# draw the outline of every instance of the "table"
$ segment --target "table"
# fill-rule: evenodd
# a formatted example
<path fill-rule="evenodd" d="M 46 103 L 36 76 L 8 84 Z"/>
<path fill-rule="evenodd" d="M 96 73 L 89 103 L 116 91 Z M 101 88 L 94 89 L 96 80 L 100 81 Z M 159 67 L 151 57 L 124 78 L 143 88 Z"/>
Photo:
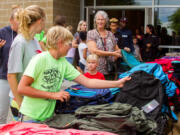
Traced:
<path fill-rule="evenodd" d="M 176 45 L 160 45 L 157 47 L 161 48 L 165 48 L 169 49 L 169 52 L 173 52 L 175 48 L 176 49 L 180 49 L 180 46 Z"/>

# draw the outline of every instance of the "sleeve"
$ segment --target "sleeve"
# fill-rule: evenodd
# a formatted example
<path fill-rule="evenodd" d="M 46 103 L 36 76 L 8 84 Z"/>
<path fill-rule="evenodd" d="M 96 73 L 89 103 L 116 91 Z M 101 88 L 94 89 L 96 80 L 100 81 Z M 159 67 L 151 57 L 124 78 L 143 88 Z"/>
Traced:
<path fill-rule="evenodd" d="M 72 66 L 72 64 L 70 64 L 65 58 L 65 63 L 63 63 L 67 65 L 66 66 L 64 78 L 71 81 L 78 77 L 81 73 Z"/>
<path fill-rule="evenodd" d="M 42 40 L 42 42 L 46 44 L 47 39 L 45 35 Z"/>
<path fill-rule="evenodd" d="M 85 75 L 88 79 L 88 73 L 86 73 L 88 72 L 84 73 L 84 77 Z"/>
<path fill-rule="evenodd" d="M 87 36 L 87 41 L 86 39 L 87 43 L 89 41 L 97 41 L 95 39 L 95 35 L 93 31 L 91 30 L 92 31 L 88 31 Z"/>
<path fill-rule="evenodd" d="M 40 34 L 35 34 L 35 38 L 39 41 L 41 41 L 41 39 Z"/>
<path fill-rule="evenodd" d="M 40 61 L 37 56 L 34 56 L 30 61 L 28 65 L 25 70 L 23 75 L 25 75 L 33 78 L 37 78 L 37 76 L 39 75 L 38 71 L 42 68 L 37 68 L 40 67 L 41 64 L 40 63 L 39 65 Z"/>
<path fill-rule="evenodd" d="M 10 49 L 9 55 L 8 66 L 8 73 L 19 73 L 23 72 L 23 60 L 24 50 L 24 46 L 22 42 L 20 42 L 14 41 Z"/>
<path fill-rule="evenodd" d="M 80 43 L 80 39 L 79 34 L 77 31 L 74 35 L 74 39 L 76 39 L 78 44 Z"/>
<path fill-rule="evenodd" d="M 77 31 L 74 35 L 74 37 L 75 39 L 79 37 L 79 35 Z"/>
<path fill-rule="evenodd" d="M 85 44 L 83 44 L 82 48 L 83 50 L 88 47 L 87 46 L 86 44 Z"/>
<path fill-rule="evenodd" d="M 101 80 L 105 80 L 105 78 L 103 74 L 99 72 L 99 77 L 100 75 Z"/>
<path fill-rule="evenodd" d="M 102 75 L 102 80 L 105 80 L 105 78 L 103 74 Z"/>

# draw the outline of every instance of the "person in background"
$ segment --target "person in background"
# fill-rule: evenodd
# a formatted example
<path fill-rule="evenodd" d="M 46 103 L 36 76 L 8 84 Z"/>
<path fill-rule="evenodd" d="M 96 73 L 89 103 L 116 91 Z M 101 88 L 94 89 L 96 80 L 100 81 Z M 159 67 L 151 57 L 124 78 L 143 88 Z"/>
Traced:
<path fill-rule="evenodd" d="M 119 32 L 118 33 L 119 24 L 119 20 L 116 18 L 111 18 L 110 21 L 110 26 L 109 26 L 111 31 L 114 35 L 116 39 L 116 41 L 118 45 L 119 47 L 121 43 L 121 36 Z"/>
<path fill-rule="evenodd" d="M 87 48 L 86 41 L 87 36 L 87 32 L 81 32 L 79 33 L 80 39 L 81 40 L 79 46 L 78 44 L 78 49 L 80 58 L 79 63 L 79 67 L 80 67 L 82 71 L 84 71 L 86 63 L 87 51 L 88 50 L 84 50 Z"/>
<path fill-rule="evenodd" d="M 67 27 L 66 25 L 66 29 L 67 29 L 72 33 L 73 33 L 73 29 L 72 25 L 68 25 Z"/>
<path fill-rule="evenodd" d="M 15 17 L 16 13 L 19 8 L 19 6 L 15 5 L 12 8 L 12 12 L 10 18 L 10 26 L 6 26 L 0 29 L 0 124 L 4 124 L 6 123 L 9 107 L 9 103 L 10 103 L 9 98 L 9 94 L 10 88 L 7 79 L 7 66 L 9 55 L 9 51 L 12 43 L 17 34 L 18 28 L 18 23 Z"/>
<path fill-rule="evenodd" d="M 156 32 L 158 37 L 161 37 L 161 33 L 162 35 L 161 30 L 162 30 L 161 25 L 157 25 L 156 28 Z"/>
<path fill-rule="evenodd" d="M 74 39 L 72 45 L 75 49 L 76 48 L 75 50 L 74 48 L 74 57 L 73 58 L 75 59 L 73 60 L 74 62 L 75 67 L 77 65 L 78 67 L 79 57 L 78 46 L 81 40 L 80 39 L 79 34 L 82 30 L 82 32 L 87 32 L 87 25 L 86 21 L 82 20 L 78 23 L 77 31 L 74 35 Z"/>
<path fill-rule="evenodd" d="M 41 51 L 41 48 L 38 42 L 34 37 L 36 33 L 39 33 L 44 29 L 45 25 L 45 14 L 43 9 L 36 5 L 32 5 L 30 6 L 29 6 L 24 9 L 18 10 L 16 17 L 19 24 L 19 32 L 15 39 L 14 40 L 11 46 L 9 54 L 8 67 L 8 80 L 11 90 L 10 96 L 12 100 L 11 105 L 12 112 L 15 116 L 15 120 L 19 119 L 18 114 L 18 107 L 20 107 L 22 102 L 23 97 L 17 92 L 17 90 L 18 84 L 26 67 L 33 56 L 37 54 Z M 43 66 L 45 65 L 41 65 L 41 67 Z M 17 103 L 17 105 L 14 104 Z"/>
<path fill-rule="evenodd" d="M 118 47 L 114 34 L 110 31 L 107 30 L 108 26 L 109 19 L 107 13 L 104 11 L 98 11 L 95 16 L 94 19 L 94 29 L 87 32 L 87 38 L 88 52 L 91 54 L 95 54 L 99 56 L 99 63 L 97 69 L 99 71 L 104 74 L 105 78 L 108 80 L 114 80 L 115 76 L 115 73 L 112 73 L 108 72 L 108 70 L 107 66 L 108 61 L 113 62 L 118 58 L 121 57 L 121 52 L 119 48 Z"/>
<path fill-rule="evenodd" d="M 145 52 L 147 52 L 148 49 L 149 51 L 148 50 L 149 54 L 148 57 L 152 56 L 154 57 L 152 57 L 147 61 L 152 60 L 153 60 L 159 57 L 160 54 L 158 49 L 159 43 L 159 39 L 155 34 L 154 26 L 150 24 L 149 23 L 146 27 L 146 34 L 144 36 L 143 41 L 143 45 L 141 55 L 142 53 L 142 58 L 144 61 L 144 58 L 143 57 L 146 56 Z"/>
<path fill-rule="evenodd" d="M 148 62 L 153 61 L 155 59 L 155 55 L 153 54 L 157 53 L 154 51 L 157 51 L 153 49 L 152 45 L 152 41 L 146 41 L 146 46 L 142 53 L 142 57 L 143 61 Z"/>
<path fill-rule="evenodd" d="M 134 48 L 132 38 L 132 34 L 131 30 L 128 29 L 127 26 L 128 21 L 126 17 L 122 17 L 120 20 L 120 29 L 118 29 L 119 34 L 120 32 L 121 39 L 121 43 L 119 44 L 118 45 L 120 49 L 124 49 L 126 52 L 130 52 L 132 53 L 134 52 Z"/>
<path fill-rule="evenodd" d="M 103 74 L 97 71 L 97 67 L 99 62 L 98 63 L 99 59 L 98 61 L 98 56 L 94 54 L 92 54 L 88 56 L 86 62 L 87 60 L 87 67 L 88 71 L 83 75 L 86 76 L 88 78 L 94 79 L 98 79 L 105 80 L 105 78 Z"/>
<path fill-rule="evenodd" d="M 119 20 L 116 18 L 111 18 L 109 22 L 110 22 L 110 26 L 109 26 L 111 31 L 114 35 L 118 46 L 121 46 L 121 42 L 122 38 L 120 33 L 118 32 L 119 26 Z M 119 70 L 120 71 L 122 59 L 120 58 L 119 58 L 114 62 L 116 63 L 115 80 L 117 78 L 118 74 Z"/>
<path fill-rule="evenodd" d="M 46 51 L 46 48 L 44 40 L 43 40 L 45 36 L 45 31 L 43 30 L 42 29 L 41 33 L 36 34 L 35 37 L 38 41 L 40 45 L 42 50 L 45 51 Z"/>
<path fill-rule="evenodd" d="M 136 29 L 135 34 L 136 39 L 137 37 L 138 43 L 137 44 L 139 45 L 140 49 L 142 49 L 143 43 L 143 33 L 141 33 L 140 29 Z"/>
<path fill-rule="evenodd" d="M 137 59 L 141 61 L 143 61 L 141 56 L 139 44 L 138 46 L 138 39 L 135 37 L 133 37 L 133 44 L 135 49 L 134 54 Z"/>
<path fill-rule="evenodd" d="M 159 44 L 164 45 L 171 45 L 172 41 L 172 37 L 168 34 L 167 29 L 166 27 L 162 27 L 161 30 L 160 39 L 161 43 Z M 159 55 L 161 56 L 165 56 L 166 53 L 168 53 L 168 48 L 160 48 L 162 49 L 159 48 L 161 54 Z"/>
<path fill-rule="evenodd" d="M 61 15 L 57 15 L 55 18 L 54 22 L 54 26 L 57 26 L 55 25 L 66 27 L 66 17 Z"/>
<path fill-rule="evenodd" d="M 96 79 L 90 79 L 79 73 L 65 58 L 68 51 L 71 47 L 73 38 L 72 34 L 66 29 L 60 26 L 54 26 L 48 30 L 47 35 L 47 43 L 48 51 L 39 54 L 32 58 L 26 69 L 22 78 L 18 86 L 18 92 L 24 96 L 20 111 L 23 115 L 22 122 L 31 122 L 38 123 L 36 122 L 44 121 L 49 118 L 53 116 L 56 104 L 56 100 L 61 100 L 59 101 L 64 102 L 69 101 L 70 95 L 67 91 L 61 90 L 62 81 L 65 79 L 74 81 L 89 88 L 108 88 L 119 87 L 119 88 L 123 87 L 125 82 L 131 79 L 131 77 L 126 77 L 120 80 L 114 81 L 108 81 Z"/>
<path fill-rule="evenodd" d="M 46 45 L 46 40 L 45 31 L 43 30 L 42 29 L 41 33 L 39 33 L 35 34 L 35 37 L 38 41 L 40 45 L 42 50 L 45 51 L 47 50 Z M 55 25 L 57 25 L 65 27 L 66 20 L 65 16 L 58 15 L 55 17 L 54 24 Z"/>
<path fill-rule="evenodd" d="M 75 52 L 76 46 L 77 48 L 76 44 L 73 44 L 71 48 L 69 50 L 66 56 L 66 60 L 70 63 L 73 64 Z M 73 27 L 70 25 L 69 24 L 66 28 L 72 33 L 73 33 Z"/>
<path fill-rule="evenodd" d="M 77 44 L 81 43 L 80 42 L 80 40 L 79 33 L 82 32 L 86 32 L 87 30 L 87 25 L 86 21 L 82 20 L 78 23 L 77 31 L 74 35 L 74 39 L 75 38 Z"/>
<path fill-rule="evenodd" d="M 176 41 L 175 43 L 176 39 L 175 41 L 176 37 L 176 32 L 174 31 L 172 31 L 172 41 L 171 45 L 176 45 Z"/>

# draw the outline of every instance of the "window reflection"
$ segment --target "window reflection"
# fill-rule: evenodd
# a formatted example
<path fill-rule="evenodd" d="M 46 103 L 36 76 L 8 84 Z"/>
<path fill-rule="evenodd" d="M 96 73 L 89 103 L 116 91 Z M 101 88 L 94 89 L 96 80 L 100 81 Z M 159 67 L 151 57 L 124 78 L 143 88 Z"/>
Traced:
<path fill-rule="evenodd" d="M 152 0 L 96 0 L 96 5 L 98 6 L 102 6 L 105 5 L 103 6 L 112 5 L 152 5 Z M 94 0 L 85 0 L 85 5 L 88 6 L 93 6 L 93 4 Z"/>
<path fill-rule="evenodd" d="M 159 32 L 165 34 L 167 30 L 167 35 L 171 36 L 171 42 L 169 41 L 167 41 L 164 43 L 161 44 L 167 44 L 180 45 L 180 8 L 156 8 L 155 11 L 155 23 L 156 27 L 160 27 L 161 25 L 161 32 Z M 157 33 L 159 33 L 158 29 L 157 28 Z"/>
<path fill-rule="evenodd" d="M 158 5 L 180 5 L 180 0 L 155 0 L 155 4 Z"/>

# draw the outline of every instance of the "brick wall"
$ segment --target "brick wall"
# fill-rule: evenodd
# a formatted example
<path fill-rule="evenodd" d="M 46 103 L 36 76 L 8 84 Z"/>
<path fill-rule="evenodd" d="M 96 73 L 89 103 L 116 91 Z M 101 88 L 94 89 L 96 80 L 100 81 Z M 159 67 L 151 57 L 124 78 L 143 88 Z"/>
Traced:
<path fill-rule="evenodd" d="M 80 0 L 54 0 L 53 16 L 54 19 L 57 14 L 62 15 L 66 17 L 66 24 L 68 25 L 72 25 L 73 27 L 73 31 L 76 32 L 78 23 L 80 19 Z"/>
<path fill-rule="evenodd" d="M 12 5 L 19 5 L 24 8 L 30 5 L 37 5 L 41 6 L 44 10 L 46 14 L 46 28 L 48 28 L 53 25 L 53 21 L 56 15 L 58 14 L 66 16 L 67 22 L 68 25 L 72 25 L 76 32 L 76 28 L 79 21 L 80 15 L 80 0 L 0 0 L 0 28 L 5 26 L 9 24 L 9 18 L 11 14 L 11 9 Z"/>

